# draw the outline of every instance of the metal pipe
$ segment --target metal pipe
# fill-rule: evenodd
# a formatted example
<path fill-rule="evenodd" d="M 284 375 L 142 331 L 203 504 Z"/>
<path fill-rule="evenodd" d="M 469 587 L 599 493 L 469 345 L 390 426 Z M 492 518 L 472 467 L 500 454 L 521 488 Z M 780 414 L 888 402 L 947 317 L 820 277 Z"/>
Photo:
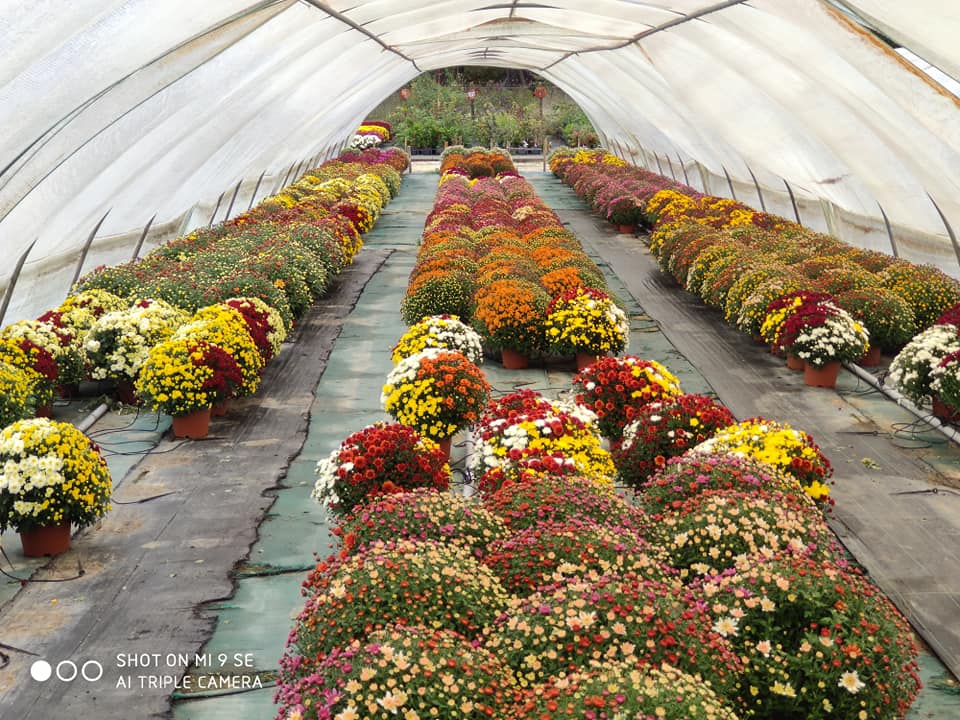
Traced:
<path fill-rule="evenodd" d="M 290 174 L 293 170 L 296 163 L 293 161 L 287 171 L 279 185 L 275 188 L 273 194 L 277 194 L 282 188 L 286 187 L 288 179 Z"/>
<path fill-rule="evenodd" d="M 799 212 L 797 203 L 793 192 L 791 187 L 785 178 L 783 182 L 787 190 L 792 206 L 797 223 L 802 226 L 803 224 L 801 220 Z"/>
<path fill-rule="evenodd" d="M 689 178 L 685 164 L 680 155 L 678 151 L 677 153 L 678 161 L 680 164 L 683 173 L 685 185 L 690 186 Z"/>
<path fill-rule="evenodd" d="M 242 177 L 238 182 L 236 186 L 226 211 L 225 220 L 230 219 L 232 211 L 235 201 L 237 197 L 243 181 Z"/>
<path fill-rule="evenodd" d="M 266 172 L 266 168 L 259 176 L 252 194 L 248 208 L 248 212 L 252 207 L 255 201 L 257 193 L 259 189 Z"/>
<path fill-rule="evenodd" d="M 89 250 L 96 235 L 112 208 L 110 207 L 95 226 L 89 235 L 84 245 L 81 250 L 80 256 L 70 286 L 73 287 L 79 278 Z"/>
<path fill-rule="evenodd" d="M 954 250 L 958 263 L 960 263 L 960 245 L 952 227 L 941 209 L 929 192 L 926 194 L 934 206 L 946 229 Z"/>
<path fill-rule="evenodd" d="M 218 199 L 212 214 L 208 223 L 208 228 L 212 227 L 215 218 L 218 211 L 224 195 L 226 191 L 222 191 Z"/>
<path fill-rule="evenodd" d="M 766 206 L 759 183 L 754 173 L 748 164 L 745 163 L 745 167 L 746 166 L 755 186 L 757 193 L 761 206 L 761 210 L 766 213 Z"/>
<path fill-rule="evenodd" d="M 5 290 L 2 302 L 0 302 L 0 323 L 4 318 L 13 294 L 13 291 L 27 257 L 35 245 L 39 238 L 35 238 L 26 249 L 19 258 Z"/>
<path fill-rule="evenodd" d="M 891 224 L 881 204 L 878 202 L 878 207 L 880 210 L 885 226 L 891 246 L 893 256 L 899 258 L 898 250 L 893 233 Z"/>
<path fill-rule="evenodd" d="M 662 165 L 659 158 L 658 154 L 654 150 L 653 152 L 656 162 L 658 169 L 659 174 L 662 176 L 664 175 Z"/>
<path fill-rule="evenodd" d="M 856 364 L 844 362 L 844 367 L 859 378 L 884 394 L 919 419 L 925 422 L 949 439 L 956 443 L 960 444 L 960 433 L 948 425 L 942 422 L 929 411 L 922 410 L 895 389 L 879 382 L 877 378 Z"/>
<path fill-rule="evenodd" d="M 675 182 L 677 181 L 677 177 L 673 167 L 672 162 L 668 153 L 665 153 L 666 160 L 667 160 L 670 171 L 672 177 Z"/>
<path fill-rule="evenodd" d="M 732 199 L 737 200 L 737 198 L 731 177 L 725 167 L 726 166 L 721 165 L 722 168 L 727 181 L 730 192 Z"/>
<path fill-rule="evenodd" d="M 146 238 L 150 228 L 158 213 L 154 213 L 154 215 L 149 219 L 142 232 L 136 245 L 131 259 L 135 261 L 138 257 Z"/>

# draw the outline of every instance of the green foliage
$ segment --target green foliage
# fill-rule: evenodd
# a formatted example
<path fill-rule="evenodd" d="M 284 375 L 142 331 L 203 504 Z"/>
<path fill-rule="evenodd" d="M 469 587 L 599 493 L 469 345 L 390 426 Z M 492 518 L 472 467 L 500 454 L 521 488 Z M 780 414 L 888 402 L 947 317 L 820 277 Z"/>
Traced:
<path fill-rule="evenodd" d="M 448 73 L 446 83 L 440 83 L 430 74 L 421 75 L 410 83 L 410 97 L 405 102 L 389 98 L 373 114 L 392 123 L 396 142 L 419 148 L 435 148 L 453 144 L 512 147 L 540 145 L 544 132 L 562 138 L 569 144 L 597 144 L 597 135 L 582 110 L 559 90 L 551 86 L 544 102 L 544 115 L 541 121 L 538 101 L 529 87 L 507 87 L 502 84 L 503 71 L 487 72 Z M 472 112 L 461 82 L 476 87 L 478 92 Z"/>

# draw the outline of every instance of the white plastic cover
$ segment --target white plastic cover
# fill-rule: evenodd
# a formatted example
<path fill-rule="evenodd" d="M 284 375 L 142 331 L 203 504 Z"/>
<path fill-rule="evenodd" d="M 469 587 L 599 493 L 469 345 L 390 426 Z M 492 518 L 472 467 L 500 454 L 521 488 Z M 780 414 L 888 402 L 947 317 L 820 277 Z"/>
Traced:
<path fill-rule="evenodd" d="M 791 190 L 802 221 L 856 243 L 940 267 L 960 277 L 960 254 L 936 208 L 960 232 L 960 112 L 959 99 L 865 28 L 870 27 L 955 80 L 960 74 L 960 6 L 940 0 L 727 0 L 567 0 L 480 2 L 474 0 L 272 1 L 197 0 L 3 0 L 0 23 L 0 236 L 6 261 L 0 270 L 2 292 L 18 257 L 35 241 L 3 322 L 36 315 L 65 296 L 87 237 L 106 212 L 82 269 L 129 258 L 146 222 L 155 215 L 146 248 L 200 223 L 235 214 L 343 145 L 370 108 L 422 71 L 461 64 L 529 68 L 566 91 L 582 106 L 608 145 L 623 157 L 717 194 L 730 195 L 792 217 Z M 892 226 L 893 242 L 885 229 L 884 213 Z"/>

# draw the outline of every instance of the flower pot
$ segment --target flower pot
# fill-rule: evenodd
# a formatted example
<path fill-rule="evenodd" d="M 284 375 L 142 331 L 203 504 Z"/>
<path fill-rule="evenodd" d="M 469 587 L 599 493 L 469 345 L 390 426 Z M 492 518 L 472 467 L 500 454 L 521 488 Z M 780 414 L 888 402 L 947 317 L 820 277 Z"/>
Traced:
<path fill-rule="evenodd" d="M 124 404 L 138 406 L 142 403 L 136 392 L 132 381 L 124 379 L 116 381 L 116 396 L 119 401 Z"/>
<path fill-rule="evenodd" d="M 804 369 L 804 380 L 806 385 L 815 387 L 834 388 L 837 381 L 841 365 L 840 361 L 827 362 L 823 367 L 817 367 L 807 362 Z"/>
<path fill-rule="evenodd" d="M 948 422 L 953 422 L 960 419 L 960 413 L 951 406 L 943 402 L 937 395 L 932 396 L 932 412 L 935 417 Z"/>
<path fill-rule="evenodd" d="M 506 369 L 526 369 L 529 365 L 529 357 L 514 350 L 505 348 L 501 350 L 501 360 L 502 366 Z"/>
<path fill-rule="evenodd" d="M 449 460 L 451 454 L 452 446 L 452 437 L 441 439 L 436 441 L 439 446 L 441 452 L 443 452 L 446 458 Z"/>
<path fill-rule="evenodd" d="M 788 352 L 786 355 L 786 364 L 789 369 L 795 371 L 804 371 L 806 364 L 804 360 Z"/>
<path fill-rule="evenodd" d="M 73 398 L 79 396 L 79 383 L 68 383 L 66 384 L 58 385 L 56 389 L 58 397 L 65 399 Z"/>
<path fill-rule="evenodd" d="M 211 417 L 222 417 L 227 415 L 229 408 L 229 399 L 225 399 L 214 404 L 211 408 L 210 413 Z"/>
<path fill-rule="evenodd" d="M 600 358 L 600 356 L 584 352 L 576 352 L 576 366 L 578 371 L 580 371 L 591 365 L 596 363 Z"/>
<path fill-rule="evenodd" d="M 71 525 L 69 521 L 58 525 L 44 526 L 20 531 L 21 543 L 25 557 L 40 557 L 60 554 L 69 550 L 71 537 Z"/>
<path fill-rule="evenodd" d="M 183 437 L 195 439 L 201 439 L 208 435 L 211 412 L 211 408 L 207 407 L 188 414 L 173 416 L 173 432 L 175 437 Z"/>
<path fill-rule="evenodd" d="M 635 233 L 635 226 L 631 224 L 618 224 L 617 227 L 619 233 L 624 234 L 631 234 L 631 235 Z"/>
<path fill-rule="evenodd" d="M 35 413 L 35 417 L 40 418 L 52 418 L 53 414 L 53 409 L 52 402 L 48 402 L 36 408 Z"/>
<path fill-rule="evenodd" d="M 881 351 L 880 346 L 872 345 L 865 355 L 857 361 L 857 364 L 862 367 L 878 367 L 881 363 Z"/>

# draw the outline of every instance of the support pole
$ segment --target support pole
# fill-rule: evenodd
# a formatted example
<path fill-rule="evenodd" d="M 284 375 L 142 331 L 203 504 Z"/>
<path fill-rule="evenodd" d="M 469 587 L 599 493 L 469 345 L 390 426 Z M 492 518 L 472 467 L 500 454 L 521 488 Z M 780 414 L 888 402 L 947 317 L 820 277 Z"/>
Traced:
<path fill-rule="evenodd" d="M 208 223 L 208 228 L 212 227 L 215 218 L 218 211 L 224 195 L 225 191 L 219 195 L 219 196 L 212 214 Z"/>
<path fill-rule="evenodd" d="M 70 284 L 71 288 L 75 285 L 81 274 L 82 268 L 87 256 L 88 252 L 97 233 L 100 228 L 112 209 L 113 208 L 109 208 L 94 227 L 83 246 L 80 255 L 74 274 L 73 278 Z"/>
<path fill-rule="evenodd" d="M 230 201 L 228 205 L 225 217 L 225 221 L 230 219 L 232 211 L 235 201 L 237 197 L 243 181 L 242 177 L 238 182 L 233 193 Z"/>
<path fill-rule="evenodd" d="M 721 165 L 722 168 L 727 181 L 730 192 L 732 199 L 737 200 L 737 198 L 731 177 L 725 167 L 726 166 Z"/>
<path fill-rule="evenodd" d="M 752 179 L 760 202 L 762 211 L 765 212 L 767 211 L 766 205 L 762 193 L 761 188 L 755 175 L 750 166 L 745 163 L 745 164 Z"/>
<path fill-rule="evenodd" d="M 272 194 L 277 194 L 282 188 L 286 187 L 288 179 L 295 166 L 295 162 L 291 164 L 279 185 L 275 188 Z"/>
<path fill-rule="evenodd" d="M 954 231 L 948 220 L 943 212 L 932 196 L 928 192 L 927 195 L 931 202 L 933 204 L 945 227 L 949 238 L 950 239 L 959 265 L 960 263 L 960 244 Z"/>
<path fill-rule="evenodd" d="M 677 177 L 673 167 L 672 162 L 668 153 L 665 153 L 665 155 L 670 171 L 672 177 L 675 182 L 677 181 Z"/>
<path fill-rule="evenodd" d="M 889 240 L 893 256 L 899 258 L 899 254 L 890 222 L 881 204 L 878 202 L 878 207 L 881 213 Z"/>
<path fill-rule="evenodd" d="M 658 169 L 659 174 L 662 176 L 664 175 L 662 165 L 659 158 L 658 154 L 654 151 L 653 152 L 656 162 Z"/>
<path fill-rule="evenodd" d="M 791 187 L 785 178 L 783 182 L 787 190 L 791 203 L 797 224 L 803 225 L 799 212 L 797 202 Z"/>
<path fill-rule="evenodd" d="M 155 213 L 148 221 L 143 229 L 136 245 L 131 260 L 137 260 L 150 228 L 158 213 Z"/>
<path fill-rule="evenodd" d="M 690 186 L 689 178 L 686 167 L 678 151 L 677 153 L 677 158 L 683 173 L 685 185 Z"/>
<path fill-rule="evenodd" d="M 4 318 L 13 294 L 14 288 L 18 280 L 24 264 L 29 254 L 39 238 L 33 240 L 19 258 L 11 276 L 8 281 L 0 307 L 0 324 Z"/>
<path fill-rule="evenodd" d="M 249 205 L 247 210 L 249 211 L 252 207 L 255 201 L 257 193 L 259 189 L 266 172 L 265 169 L 259 176 L 252 194 Z"/>

